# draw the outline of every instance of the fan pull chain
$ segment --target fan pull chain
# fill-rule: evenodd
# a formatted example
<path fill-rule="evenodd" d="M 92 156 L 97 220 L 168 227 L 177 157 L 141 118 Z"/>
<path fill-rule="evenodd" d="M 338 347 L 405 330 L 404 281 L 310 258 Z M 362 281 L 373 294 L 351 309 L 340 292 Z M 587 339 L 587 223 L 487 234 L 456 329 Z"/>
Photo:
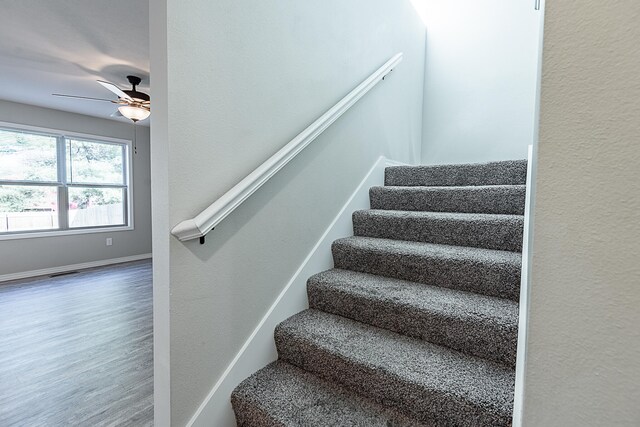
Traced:
<path fill-rule="evenodd" d="M 134 142 L 134 154 L 137 154 L 137 132 L 136 123 L 134 120 L 133 124 L 134 138 L 133 144 Z"/>

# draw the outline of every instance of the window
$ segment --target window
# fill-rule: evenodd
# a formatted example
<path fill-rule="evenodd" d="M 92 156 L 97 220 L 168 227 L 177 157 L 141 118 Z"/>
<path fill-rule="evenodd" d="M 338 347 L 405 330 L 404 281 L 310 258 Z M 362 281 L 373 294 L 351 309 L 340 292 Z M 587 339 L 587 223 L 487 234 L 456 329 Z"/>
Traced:
<path fill-rule="evenodd" d="M 96 138 L 63 135 L 55 132 L 46 133 L 35 130 L 21 130 L 8 127 L 0 127 L 0 236 L 49 231 L 78 232 L 82 230 L 94 231 L 98 228 L 128 227 L 130 223 L 129 152 L 129 141 L 103 140 Z"/>

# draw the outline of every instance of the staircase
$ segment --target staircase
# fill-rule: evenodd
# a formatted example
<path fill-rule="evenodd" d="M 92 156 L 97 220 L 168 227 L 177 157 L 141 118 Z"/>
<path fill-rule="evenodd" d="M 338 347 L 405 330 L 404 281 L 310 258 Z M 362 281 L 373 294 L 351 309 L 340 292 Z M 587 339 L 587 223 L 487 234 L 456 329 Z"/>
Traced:
<path fill-rule="evenodd" d="M 511 426 L 514 386 L 526 173 L 526 160 L 478 164 L 386 168 L 384 187 L 370 188 L 371 209 L 353 213 L 354 236 L 334 241 L 332 248 L 335 268 L 318 274 L 308 280 L 309 309 L 288 319 L 277 326 L 275 336 L 279 359 L 251 376 L 234 389 L 231 400 L 239 427 L 286 426 Z"/>

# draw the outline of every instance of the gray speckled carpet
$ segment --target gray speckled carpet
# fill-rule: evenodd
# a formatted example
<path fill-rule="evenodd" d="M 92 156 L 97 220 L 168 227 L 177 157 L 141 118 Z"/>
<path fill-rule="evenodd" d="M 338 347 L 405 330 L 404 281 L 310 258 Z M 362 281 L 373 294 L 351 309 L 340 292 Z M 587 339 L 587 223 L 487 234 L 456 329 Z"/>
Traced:
<path fill-rule="evenodd" d="M 526 167 L 526 161 L 505 161 L 477 164 L 386 168 L 384 186 L 370 189 L 371 209 L 353 213 L 354 236 L 337 240 L 332 247 L 335 268 L 312 276 L 307 283 L 310 309 L 289 318 L 276 327 L 275 338 L 279 360 L 258 371 L 235 388 L 231 398 L 239 427 L 295 426 L 466 427 L 511 425 L 516 353 Z"/>

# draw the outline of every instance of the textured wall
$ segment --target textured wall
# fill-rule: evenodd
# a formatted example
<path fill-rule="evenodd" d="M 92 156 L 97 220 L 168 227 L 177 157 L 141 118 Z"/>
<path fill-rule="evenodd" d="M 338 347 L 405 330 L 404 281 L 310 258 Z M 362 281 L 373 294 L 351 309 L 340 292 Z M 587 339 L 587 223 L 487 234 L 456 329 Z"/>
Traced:
<path fill-rule="evenodd" d="M 533 143 L 535 107 L 541 12 L 534 10 L 534 0 L 496 0 L 480 1 L 458 0 L 413 0 L 422 11 L 427 27 L 422 163 L 427 164 L 475 162 L 526 158 L 528 145 Z"/>
<path fill-rule="evenodd" d="M 155 121 L 168 131 L 166 153 L 156 152 L 168 162 L 168 223 L 172 226 L 200 212 L 285 144 L 395 54 L 404 51 L 404 59 L 390 77 L 372 91 L 212 232 L 203 246 L 196 241 L 184 244 L 172 238 L 168 249 L 163 242 L 169 230 L 162 226 L 154 227 L 154 255 L 160 257 L 170 249 L 170 264 L 159 266 L 154 278 L 156 289 L 170 298 L 170 349 L 171 417 L 174 426 L 185 425 L 293 274 L 380 154 L 405 162 L 420 161 L 422 91 L 424 58 L 424 27 L 408 0 L 329 0 L 324 2 L 233 0 L 209 2 L 168 0 L 166 17 L 152 21 L 151 54 L 154 94 L 168 89 L 168 110 L 165 117 L 154 111 Z M 153 185 L 163 185 L 163 167 L 154 157 Z M 153 147 L 163 151 L 161 130 L 152 123 Z M 154 42 L 164 20 L 167 37 L 165 51 Z M 151 1 L 152 17 L 159 6 Z M 166 66 L 161 64 L 162 55 L 168 57 Z M 165 220 L 157 216 L 154 225 Z M 165 335 L 166 327 L 155 332 Z"/>
<path fill-rule="evenodd" d="M 134 222 L 135 230 L 22 239 L 0 241 L 0 274 L 8 274 L 128 256 L 151 253 L 151 214 L 149 140 L 149 127 L 138 127 L 137 154 L 133 156 Z M 0 101 L 0 121 L 84 133 L 94 135 L 125 139 L 133 139 L 133 126 L 124 123 L 55 110 L 4 101 Z M 113 246 L 106 247 L 105 237 L 113 237 Z"/>
<path fill-rule="evenodd" d="M 524 426 L 640 426 L 640 262 L 640 186 L 638 178 L 640 167 L 640 80 L 638 70 L 640 63 L 640 4 L 637 0 L 587 1 L 568 0 L 547 2 L 544 41 L 540 131 L 531 293 L 528 363 L 525 387 Z"/>

